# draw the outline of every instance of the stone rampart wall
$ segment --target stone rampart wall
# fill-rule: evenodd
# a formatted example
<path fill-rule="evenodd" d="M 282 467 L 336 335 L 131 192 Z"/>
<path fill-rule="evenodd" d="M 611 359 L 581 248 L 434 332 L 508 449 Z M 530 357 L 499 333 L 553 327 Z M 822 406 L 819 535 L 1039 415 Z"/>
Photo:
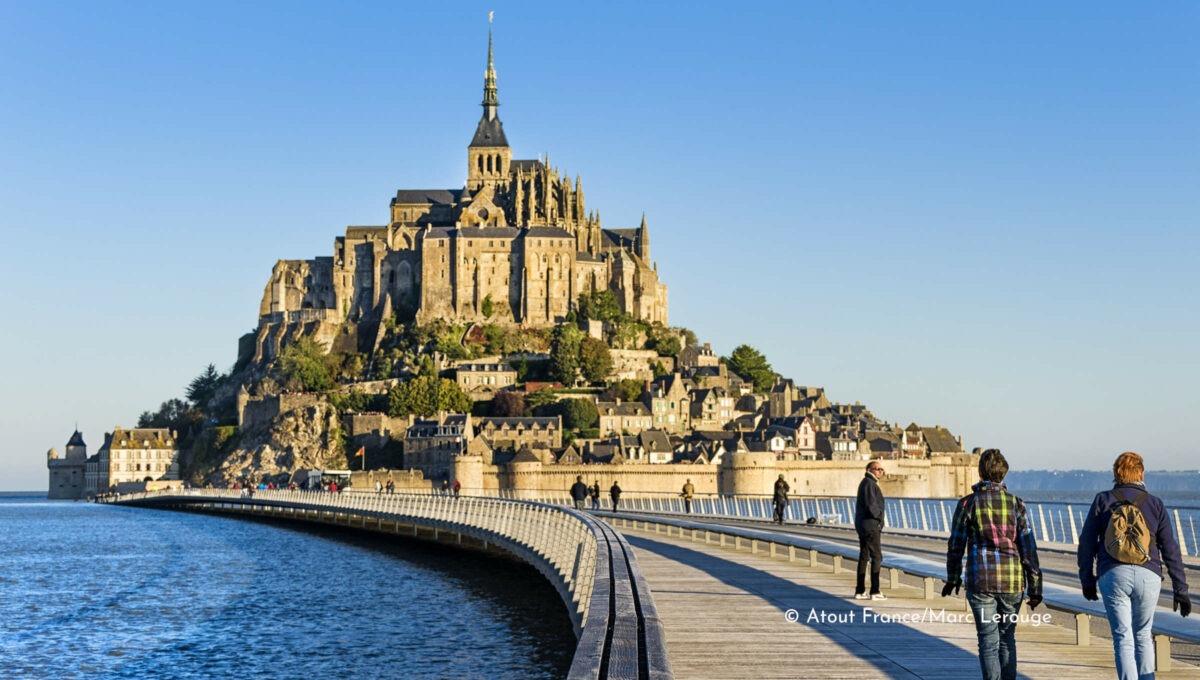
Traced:
<path fill-rule="evenodd" d="M 795 496 L 854 496 L 865 471 L 865 461 L 775 461 L 770 453 L 740 457 L 736 464 L 714 465 L 677 464 L 620 464 L 545 465 L 533 462 L 497 466 L 455 461 L 455 475 L 462 479 L 464 487 L 481 487 L 485 490 L 527 491 L 532 498 L 537 492 L 566 491 L 580 475 L 589 486 L 598 480 L 605 494 L 615 480 L 626 493 L 678 494 L 686 480 L 691 480 L 697 494 L 771 495 L 776 478 L 782 473 Z M 977 480 L 977 459 L 969 454 L 946 459 L 904 460 L 886 460 L 882 462 L 888 474 L 881 483 L 884 494 L 891 497 L 957 497 L 968 494 L 970 485 Z"/>

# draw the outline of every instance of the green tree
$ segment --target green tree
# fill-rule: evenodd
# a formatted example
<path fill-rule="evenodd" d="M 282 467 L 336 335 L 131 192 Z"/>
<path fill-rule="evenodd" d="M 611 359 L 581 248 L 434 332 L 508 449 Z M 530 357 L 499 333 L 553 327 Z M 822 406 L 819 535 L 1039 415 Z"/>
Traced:
<path fill-rule="evenodd" d="M 187 439 L 191 432 L 201 429 L 208 417 L 198 409 L 192 407 L 185 401 L 174 397 L 162 403 L 157 412 L 143 412 L 139 417 L 137 427 L 142 428 L 165 428 L 178 433 L 181 439 Z"/>
<path fill-rule="evenodd" d="M 553 404 L 557 402 L 557 395 L 552 389 L 541 389 L 526 396 L 526 405 L 527 409 L 536 409 L 549 404 Z"/>
<path fill-rule="evenodd" d="M 342 413 L 383 412 L 388 409 L 387 394 L 368 394 L 359 390 L 352 390 L 348 393 L 332 393 L 327 396 L 327 402 Z"/>
<path fill-rule="evenodd" d="M 594 427 L 598 422 L 599 413 L 595 404 L 591 399 L 567 399 L 559 402 L 563 419 L 563 429 L 577 430 Z"/>
<path fill-rule="evenodd" d="M 579 369 L 584 379 L 590 383 L 602 383 L 612 371 L 613 363 L 610 351 L 606 343 L 590 336 L 586 336 L 581 339 L 579 354 Z"/>
<path fill-rule="evenodd" d="M 661 356 L 677 356 L 682 348 L 681 342 L 678 334 L 671 329 L 660 325 L 655 325 L 648 330 L 647 335 L 646 348 L 654 350 Z"/>
<path fill-rule="evenodd" d="M 331 360 L 322 344 L 309 337 L 301 337 L 286 346 L 280 354 L 278 365 L 285 385 L 290 388 L 305 391 L 324 391 L 330 389 L 334 382 L 334 372 Z"/>
<path fill-rule="evenodd" d="M 585 334 L 577 327 L 570 324 L 565 324 L 555 327 L 551 344 L 551 377 L 560 381 L 565 385 L 569 385 L 575 382 L 579 368 L 580 347 Z"/>
<path fill-rule="evenodd" d="M 699 341 L 694 331 L 684 327 L 680 327 L 678 330 L 683 337 L 683 346 L 686 347 L 699 345 Z"/>
<path fill-rule="evenodd" d="M 580 296 L 578 302 L 578 317 L 583 320 L 612 321 L 621 315 L 620 305 L 614 293 L 610 290 L 595 291 L 591 293 L 585 293 Z"/>
<path fill-rule="evenodd" d="M 465 332 L 464 328 L 457 326 L 451 326 L 439 333 L 436 340 L 436 350 L 452 360 L 460 360 L 469 358 L 469 351 L 464 345 L 462 341 L 462 337 Z"/>
<path fill-rule="evenodd" d="M 190 382 L 185 392 L 186 396 L 193 406 L 203 411 L 207 411 L 209 403 L 214 396 L 218 388 L 223 384 L 225 377 L 210 363 L 204 371 Z"/>
<path fill-rule="evenodd" d="M 618 398 L 626 402 L 631 402 L 640 400 L 645 386 L 643 381 L 631 378 L 626 378 L 618 381 L 610 386 L 608 390 L 608 399 L 613 402 Z"/>
<path fill-rule="evenodd" d="M 388 415 L 399 416 L 413 414 L 423 416 L 429 416 L 441 411 L 460 413 L 465 413 L 471 410 L 473 402 L 454 381 L 434 376 L 422 375 L 392 388 L 388 393 Z"/>
<path fill-rule="evenodd" d="M 753 347 L 744 344 L 737 347 L 726 360 L 729 369 L 743 378 L 752 382 L 758 392 L 762 392 L 769 389 L 775 381 L 776 374 L 764 355 Z"/>
<path fill-rule="evenodd" d="M 485 318 L 491 318 L 493 311 L 493 301 L 489 293 L 483 300 L 481 304 L 481 311 Z"/>

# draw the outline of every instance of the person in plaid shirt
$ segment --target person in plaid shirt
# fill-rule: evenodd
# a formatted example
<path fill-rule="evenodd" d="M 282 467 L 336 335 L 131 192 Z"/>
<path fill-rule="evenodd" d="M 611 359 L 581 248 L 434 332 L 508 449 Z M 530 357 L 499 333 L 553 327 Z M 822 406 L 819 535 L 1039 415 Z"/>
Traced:
<path fill-rule="evenodd" d="M 1028 592 L 1030 610 L 1035 608 L 1042 602 L 1042 580 L 1034 536 L 1027 520 L 1025 504 L 1021 499 L 1009 493 L 1002 482 L 1008 471 L 1008 464 L 998 449 L 988 449 L 981 455 L 979 463 L 980 482 L 972 487 L 973 492 L 958 502 L 952 524 L 947 553 L 947 578 L 941 596 L 957 593 L 963 584 L 962 563 L 964 552 L 967 556 L 965 585 L 978 636 L 980 666 L 984 680 L 1015 680 L 1017 659 L 1015 641 L 1015 629 L 1024 593 Z"/>

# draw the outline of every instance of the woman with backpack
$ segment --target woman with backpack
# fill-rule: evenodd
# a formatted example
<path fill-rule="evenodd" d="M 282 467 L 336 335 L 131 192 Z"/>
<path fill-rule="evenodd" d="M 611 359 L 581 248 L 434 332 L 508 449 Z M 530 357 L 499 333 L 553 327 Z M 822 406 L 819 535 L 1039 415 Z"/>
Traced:
<path fill-rule="evenodd" d="M 1168 514 L 1161 500 L 1145 489 L 1143 458 L 1135 452 L 1124 452 L 1113 462 L 1114 488 L 1097 494 L 1086 517 L 1079 540 L 1077 558 L 1083 595 L 1088 600 L 1103 599 L 1112 634 L 1117 674 L 1120 679 L 1153 678 L 1156 667 L 1155 652 L 1152 634 L 1153 619 L 1162 583 L 1162 567 L 1165 562 L 1172 584 L 1175 610 L 1185 617 L 1189 615 L 1191 607 L 1180 549 Z"/>

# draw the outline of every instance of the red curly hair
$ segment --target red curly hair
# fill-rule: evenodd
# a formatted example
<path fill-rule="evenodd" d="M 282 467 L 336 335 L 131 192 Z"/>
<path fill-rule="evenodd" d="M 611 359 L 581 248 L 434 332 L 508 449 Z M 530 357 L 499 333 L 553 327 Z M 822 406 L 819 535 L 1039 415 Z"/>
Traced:
<path fill-rule="evenodd" d="M 1137 453 L 1128 451 L 1119 455 L 1113 464 L 1114 482 L 1120 484 L 1125 484 L 1143 481 L 1144 477 L 1144 469 L 1143 458 Z"/>

